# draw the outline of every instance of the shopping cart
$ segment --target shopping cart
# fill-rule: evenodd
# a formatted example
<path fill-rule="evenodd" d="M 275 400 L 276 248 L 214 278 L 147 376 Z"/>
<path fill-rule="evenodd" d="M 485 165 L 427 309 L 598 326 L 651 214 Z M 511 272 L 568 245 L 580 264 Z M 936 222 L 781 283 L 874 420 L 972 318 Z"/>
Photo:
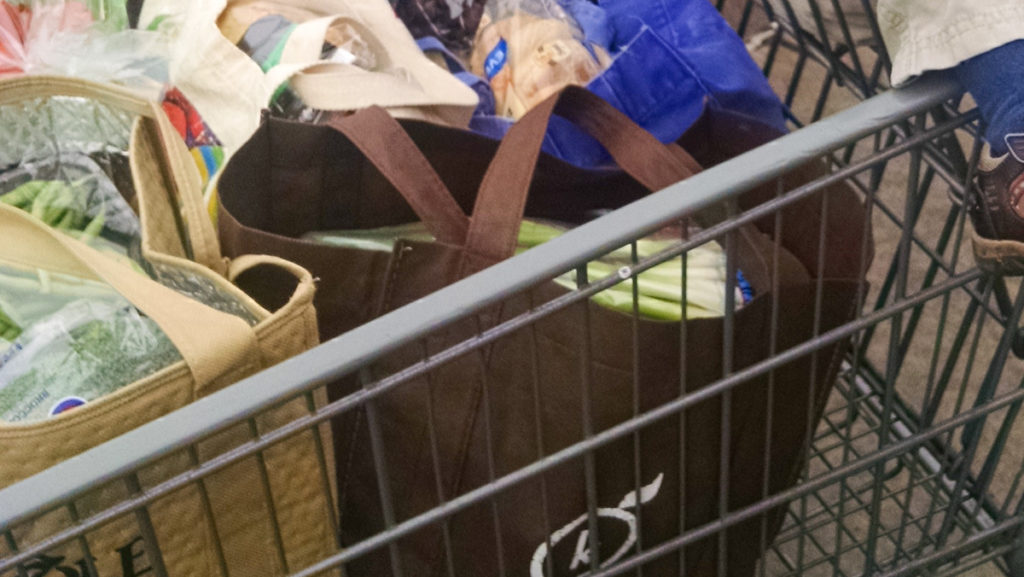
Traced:
<path fill-rule="evenodd" d="M 134 518 L 148 555 L 147 569 L 161 575 L 160 545 L 147 521 L 146 507 L 180 488 L 201 485 L 205 477 L 341 414 L 357 410 L 455 358 L 470 354 L 617 284 L 634 282 L 637 274 L 694 246 L 697 241 L 681 242 L 674 253 L 639 261 L 612 277 L 581 282 L 572 293 L 491 328 L 326 406 L 314 409 L 312 391 L 337 377 L 358 373 L 387 354 L 566 271 L 585 270 L 583 264 L 696 211 L 734 198 L 758 184 L 777 181 L 779 197 L 703 231 L 700 239 L 724 239 L 742 223 L 771 215 L 835 181 L 846 180 L 863 196 L 873 224 L 876 256 L 862 287 L 866 304 L 854 320 L 701 389 L 704 398 L 726 395 L 746 379 L 772 371 L 787 360 L 850 339 L 841 371 L 797 485 L 739 509 L 722 509 L 719 519 L 646 549 L 641 543 L 611 564 L 591 554 L 588 575 L 641 574 L 644 564 L 785 505 L 786 520 L 774 541 L 748 544 L 761 552 L 758 575 L 1024 575 L 1024 428 L 1017 419 L 1024 397 L 1024 330 L 1020 329 L 1024 297 L 1017 281 L 983 275 L 972 264 L 962 201 L 979 149 L 977 114 L 962 101 L 960 88 L 946 75 L 930 76 L 901 91 L 885 90 L 886 60 L 873 22 L 867 38 L 855 40 L 843 24 L 842 2 L 819 0 L 801 24 L 796 0 L 773 0 L 767 3 L 739 2 L 733 7 L 739 29 L 752 35 L 763 12 L 775 23 L 758 55 L 792 111 L 791 121 L 802 130 L 583 226 L 543 246 L 487 270 L 16 485 L 0 492 L 0 575 L 28 575 L 25 565 L 58 544 L 79 543 L 86 558 L 89 533 L 117 518 Z M 306 568 L 281 567 L 282 574 L 319 575 L 373 552 L 395 547 L 400 539 L 426 527 L 442 527 L 451 516 L 572 461 L 578 461 L 694 404 L 695 392 L 628 420 L 462 494 L 445 496 L 440 506 L 408 519 L 397 519 L 384 530 Z M 248 443 L 158 484 L 140 483 L 138 471 L 233 424 L 244 423 L 297 396 L 309 399 L 309 416 L 279 429 L 256 432 Z M 789 169 L 824 155 L 831 162 L 829 176 L 793 189 L 778 177 Z M 83 513 L 76 503 L 97 488 L 121 484 L 128 490 L 116 505 Z M 70 519 L 65 530 L 25 542 L 20 529 L 56 510 Z M 596 521 L 601 505 L 588 498 L 587 519 Z M 70 565 L 63 574 L 86 574 L 87 564 Z M 716 553 L 723 568 L 730 552 L 721 545 Z M 393 495 L 380 496 L 386 510 Z M 278 529 L 272 513 L 266 522 Z"/>

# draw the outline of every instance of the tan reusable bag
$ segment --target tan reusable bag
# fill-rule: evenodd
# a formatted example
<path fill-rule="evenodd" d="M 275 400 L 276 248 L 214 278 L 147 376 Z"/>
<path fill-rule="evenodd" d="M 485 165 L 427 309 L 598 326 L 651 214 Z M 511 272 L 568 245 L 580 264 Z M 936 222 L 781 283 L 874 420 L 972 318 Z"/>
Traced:
<path fill-rule="evenodd" d="M 0 205 L 0 265 L 63 272 L 107 283 L 161 327 L 184 360 L 98 399 L 45 421 L 17 425 L 0 423 L 0 488 L 6 487 L 318 344 L 318 332 L 313 302 L 314 282 L 309 273 L 297 265 L 270 256 L 242 256 L 230 261 L 222 258 L 198 188 L 198 174 L 160 108 L 121 89 L 65 78 L 27 77 L 0 82 L 0 105 L 53 97 L 85 97 L 137 115 L 131 137 L 130 160 L 142 230 L 142 254 L 157 273 L 184 275 L 230 297 L 246 309 L 254 325 L 178 293 L 18 210 Z M 161 497 L 134 515 L 126 515 L 87 533 L 84 541 L 73 541 L 25 563 L 24 570 L 43 574 L 64 567 L 82 574 L 91 558 L 99 577 L 123 575 L 126 565 L 138 572 L 164 564 L 169 576 L 241 575 L 246 576 L 287 575 L 337 551 L 330 502 L 334 486 L 330 446 L 325 431 L 307 431 L 210 475 L 202 481 Z M 64 508 L 9 530 L 21 549 L 37 542 L 75 521 L 70 516 L 85 517 L 254 438 L 249 423 L 241 423 L 169 456 L 127 478 L 119 478 L 76 500 L 74 512 Z M 244 275 L 270 273 L 281 280 L 276 288 L 285 296 L 270 312 L 232 283 Z M 301 397 L 258 416 L 252 423 L 261 436 L 310 412 L 309 402 Z M 149 549 L 142 537 L 151 525 L 159 551 Z M 326 468 L 319 450 L 326 443 Z M 324 402 L 321 394 L 312 397 L 315 404 Z"/>

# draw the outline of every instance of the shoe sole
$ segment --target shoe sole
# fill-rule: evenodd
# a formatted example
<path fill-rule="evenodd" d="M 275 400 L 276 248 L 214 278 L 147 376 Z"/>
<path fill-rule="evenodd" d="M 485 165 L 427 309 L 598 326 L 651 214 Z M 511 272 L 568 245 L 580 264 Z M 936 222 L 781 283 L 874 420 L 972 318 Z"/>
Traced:
<path fill-rule="evenodd" d="M 976 261 L 980 269 L 987 273 L 1006 276 L 1024 276 L 1024 242 L 1007 240 L 996 240 L 984 238 L 972 231 L 972 243 Z"/>

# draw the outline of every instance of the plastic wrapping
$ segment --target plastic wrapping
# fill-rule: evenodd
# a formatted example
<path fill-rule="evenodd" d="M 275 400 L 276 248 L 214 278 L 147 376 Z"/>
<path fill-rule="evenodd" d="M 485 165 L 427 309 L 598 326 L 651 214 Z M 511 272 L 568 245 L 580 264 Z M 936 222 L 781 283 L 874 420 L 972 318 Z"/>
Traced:
<path fill-rule="evenodd" d="M 125 385 L 146 377 L 180 360 L 180 355 L 161 330 L 109 287 L 100 283 L 49 272 L 26 272 L 0 267 L 0 343 L 0 421 L 19 423 L 38 421 L 71 409 L 113 392 Z"/>
<path fill-rule="evenodd" d="M 47 224 L 89 244 L 184 295 L 255 324 L 257 320 L 248 306 L 204 278 L 166 266 L 158 267 L 146 261 L 141 253 L 141 224 L 130 203 L 136 194 L 129 166 L 129 144 L 134 115 L 90 99 L 73 97 L 51 97 L 27 100 L 14 105 L 0 105 L 0 130 L 12 137 L 0 140 L 0 201 L 29 212 Z"/>
<path fill-rule="evenodd" d="M 686 258 L 686 275 L 685 314 L 687 319 L 720 317 L 724 315 L 727 267 L 725 255 L 720 245 L 712 241 L 688 251 Z M 636 308 L 639 314 L 646 318 L 670 321 L 683 319 L 683 293 L 681 284 L 683 261 L 681 257 L 658 265 L 638 275 Z M 431 243 L 433 238 L 422 223 L 363 230 L 321 231 L 304 234 L 306 240 L 355 249 L 391 252 L 399 239 Z M 568 228 L 555 223 L 524 220 L 520 228 L 516 253 L 520 253 L 549 241 L 565 232 Z M 622 267 L 633 265 L 632 246 L 626 246 L 588 263 L 588 277 L 598 279 L 613 275 Z M 593 296 L 593 301 L 602 306 L 628 314 L 634 311 L 632 282 L 618 284 Z M 665 230 L 636 242 L 637 258 L 645 259 L 679 244 L 679 230 Z M 736 304 L 739 308 L 754 297 L 751 287 L 738 271 L 736 283 Z M 576 277 L 573 271 L 554 279 L 558 283 L 570 289 L 576 288 Z"/>
<path fill-rule="evenodd" d="M 602 48 L 588 44 L 577 22 L 553 0 L 500 0 L 489 4 L 478 31 L 470 59 L 470 66 L 473 73 L 489 80 L 494 93 L 498 114 L 518 119 L 535 105 L 568 85 L 584 86 L 610 64 L 610 58 Z"/>
<path fill-rule="evenodd" d="M 25 163 L 0 175 L 0 203 L 5 203 L 29 212 L 50 226 L 94 245 L 101 243 L 102 248 L 138 258 L 141 236 L 139 221 L 114 183 L 102 168 L 87 155 L 71 152 L 60 157 Z"/>
<path fill-rule="evenodd" d="M 168 77 L 168 65 L 163 55 L 167 53 L 165 38 L 157 32 L 126 29 L 127 17 L 124 0 L 90 0 L 86 2 L 71 0 L 36 0 L 17 2 L 0 0 L 0 77 L 24 74 L 59 74 L 150 89 L 155 97 Z"/>

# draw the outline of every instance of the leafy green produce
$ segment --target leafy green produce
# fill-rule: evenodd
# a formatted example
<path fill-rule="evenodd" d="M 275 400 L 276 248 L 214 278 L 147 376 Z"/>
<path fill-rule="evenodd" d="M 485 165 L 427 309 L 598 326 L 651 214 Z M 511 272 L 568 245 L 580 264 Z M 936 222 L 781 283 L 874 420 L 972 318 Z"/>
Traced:
<path fill-rule="evenodd" d="M 22 331 L 21 327 L 17 324 L 0 308 L 0 339 L 8 341 L 12 341 L 20 335 Z"/>
<path fill-rule="evenodd" d="M 8 362 L 0 367 L 0 420 L 11 422 L 29 422 L 44 419 L 59 411 L 63 401 L 73 400 L 72 407 L 111 393 L 128 384 L 146 377 L 180 360 L 180 354 L 153 321 L 141 315 L 127 303 L 104 303 L 76 301 L 25 331 L 18 342 L 20 349 Z"/>

